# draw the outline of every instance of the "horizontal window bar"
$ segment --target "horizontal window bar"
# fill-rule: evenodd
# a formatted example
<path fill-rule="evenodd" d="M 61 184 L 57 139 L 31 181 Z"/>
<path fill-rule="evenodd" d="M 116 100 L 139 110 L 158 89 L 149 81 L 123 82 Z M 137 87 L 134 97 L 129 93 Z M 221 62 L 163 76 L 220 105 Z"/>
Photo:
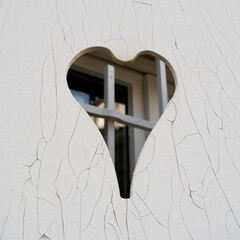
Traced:
<path fill-rule="evenodd" d="M 145 130 L 150 131 L 152 130 L 155 125 L 153 122 L 142 119 L 137 118 L 132 116 L 121 113 L 114 110 L 112 110 L 105 108 L 100 108 L 92 105 L 81 103 L 82 107 L 87 111 L 90 116 L 100 117 L 103 118 L 118 122 L 128 126 L 134 127 Z"/>

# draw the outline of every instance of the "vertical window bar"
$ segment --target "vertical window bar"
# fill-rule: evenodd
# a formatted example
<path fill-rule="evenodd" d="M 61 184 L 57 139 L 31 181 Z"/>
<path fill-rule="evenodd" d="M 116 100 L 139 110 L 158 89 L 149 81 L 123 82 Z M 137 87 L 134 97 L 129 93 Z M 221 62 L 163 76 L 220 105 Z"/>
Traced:
<path fill-rule="evenodd" d="M 112 110 L 114 110 L 115 98 L 115 78 L 114 67 L 110 65 L 107 65 L 104 70 L 104 102 L 105 108 Z M 114 164 L 115 164 L 115 134 L 114 121 L 109 120 L 105 119 L 104 136 L 107 145 Z"/>
<path fill-rule="evenodd" d="M 165 63 L 161 61 L 162 60 L 156 58 L 156 66 L 157 82 L 158 92 L 159 110 L 159 115 L 161 116 L 168 102 L 168 98 L 167 83 L 166 68 Z"/>

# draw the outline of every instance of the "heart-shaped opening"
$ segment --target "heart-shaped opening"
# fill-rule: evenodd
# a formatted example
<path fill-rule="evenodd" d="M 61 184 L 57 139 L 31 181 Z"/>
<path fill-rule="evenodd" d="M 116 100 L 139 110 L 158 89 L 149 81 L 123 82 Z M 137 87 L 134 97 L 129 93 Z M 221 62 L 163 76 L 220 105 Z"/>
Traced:
<path fill-rule="evenodd" d="M 129 196 L 132 174 L 141 150 L 149 133 L 161 115 L 167 103 L 174 93 L 175 89 L 175 84 L 173 75 L 168 66 L 152 53 L 148 52 L 142 53 L 133 61 L 127 62 L 120 62 L 113 58 L 109 51 L 103 48 L 99 48 L 82 55 L 73 62 L 69 69 L 67 76 L 68 85 L 73 96 L 86 110 L 93 120 L 102 134 L 107 144 L 114 163 L 120 191 L 121 198 L 129 198 Z"/>

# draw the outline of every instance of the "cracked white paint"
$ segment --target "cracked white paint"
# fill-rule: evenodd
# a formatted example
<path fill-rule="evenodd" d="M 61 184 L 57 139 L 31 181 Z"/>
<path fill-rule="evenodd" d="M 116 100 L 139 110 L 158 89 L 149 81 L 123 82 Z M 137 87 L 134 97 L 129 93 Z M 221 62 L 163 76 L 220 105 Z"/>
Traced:
<path fill-rule="evenodd" d="M 200 239 L 240 239 L 240 82 L 239 78 L 240 54 L 240 3 L 236 0 L 207 1 L 175 0 L 168 1 L 160 0 L 104 0 L 94 1 L 88 0 L 22 1 L 0 0 L 0 102 L 1 106 L 0 131 L 0 240 L 12 240 L 27 239 L 31 240 L 116 239 L 171 239 L 175 240 Z M 73 98 L 67 86 L 66 79 L 67 70 L 73 60 L 87 49 L 96 46 L 108 48 L 118 59 L 125 61 L 131 59 L 144 50 L 150 50 L 165 58 L 174 72 L 176 80 L 176 92 L 145 144 L 134 173 L 130 199 L 120 199 L 115 171 L 106 146 L 96 127 L 87 114 Z"/>

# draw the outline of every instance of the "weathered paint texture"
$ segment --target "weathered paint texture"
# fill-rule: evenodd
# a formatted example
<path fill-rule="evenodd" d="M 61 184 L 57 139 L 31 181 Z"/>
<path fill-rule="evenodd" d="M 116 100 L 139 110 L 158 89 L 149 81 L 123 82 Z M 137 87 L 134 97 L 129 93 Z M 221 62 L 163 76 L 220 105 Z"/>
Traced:
<path fill-rule="evenodd" d="M 240 239 L 240 57 L 240 2 L 236 0 L 114 0 L 55 0 L 0 0 L 0 7 L 0 240 L 59 240 L 148 239 L 153 240 L 160 239 L 184 240 L 193 239 L 210 240 Z M 74 99 L 67 86 L 66 75 L 72 60 L 85 50 L 99 45 L 108 49 L 120 60 L 130 60 L 142 51 L 149 50 L 158 54 L 167 60 L 174 72 L 176 80 L 176 93 L 169 103 L 163 115 L 151 133 L 143 149 L 134 173 L 130 199 L 120 199 L 115 171 L 107 148 L 100 134 L 88 115 Z"/>

